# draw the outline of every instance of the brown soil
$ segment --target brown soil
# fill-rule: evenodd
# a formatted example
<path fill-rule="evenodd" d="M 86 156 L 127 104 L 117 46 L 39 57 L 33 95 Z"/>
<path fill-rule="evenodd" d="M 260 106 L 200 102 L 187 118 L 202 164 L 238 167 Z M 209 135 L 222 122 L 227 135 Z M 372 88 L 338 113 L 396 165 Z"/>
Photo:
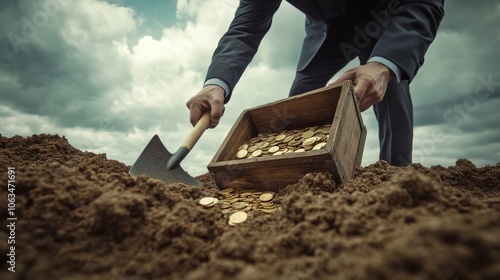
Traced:
<path fill-rule="evenodd" d="M 156 180 L 145 178 L 132 179 L 127 173 L 129 167 L 117 161 L 106 159 L 106 155 L 83 152 L 72 147 L 64 137 L 49 135 L 5 138 L 0 135 L 1 190 L 0 217 L 7 224 L 7 166 L 16 166 L 15 192 L 16 196 L 16 273 L 7 272 L 7 232 L 2 229 L 0 237 L 1 279 L 112 279 L 121 280 L 164 279 L 461 279 L 500 279 L 500 165 L 477 168 L 468 160 L 460 159 L 451 167 L 436 166 L 429 168 L 416 164 L 403 168 L 393 167 L 381 162 L 359 169 L 351 183 L 337 186 L 327 173 L 306 174 L 300 181 L 281 190 L 274 199 L 282 208 L 275 214 L 255 213 L 244 223 L 236 227 L 229 226 L 225 217 L 214 208 L 206 209 L 196 203 L 198 198 L 216 194 L 218 189 L 208 174 L 198 177 L 204 183 L 202 188 L 181 185 L 168 185 Z"/>

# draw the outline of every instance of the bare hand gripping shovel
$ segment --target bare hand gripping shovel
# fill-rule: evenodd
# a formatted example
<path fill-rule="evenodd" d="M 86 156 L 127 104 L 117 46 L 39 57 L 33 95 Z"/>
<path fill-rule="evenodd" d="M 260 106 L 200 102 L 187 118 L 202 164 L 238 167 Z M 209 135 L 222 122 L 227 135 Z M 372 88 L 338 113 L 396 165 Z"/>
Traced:
<path fill-rule="evenodd" d="M 135 177 L 143 175 L 158 179 L 170 184 L 175 183 L 182 183 L 190 185 L 199 186 L 201 183 L 184 171 L 180 165 L 180 163 L 186 156 L 194 146 L 204 132 L 210 125 L 210 113 L 206 112 L 199 120 L 180 148 L 172 155 L 163 144 L 157 134 L 152 138 L 132 167 L 129 171 L 129 174 Z"/>

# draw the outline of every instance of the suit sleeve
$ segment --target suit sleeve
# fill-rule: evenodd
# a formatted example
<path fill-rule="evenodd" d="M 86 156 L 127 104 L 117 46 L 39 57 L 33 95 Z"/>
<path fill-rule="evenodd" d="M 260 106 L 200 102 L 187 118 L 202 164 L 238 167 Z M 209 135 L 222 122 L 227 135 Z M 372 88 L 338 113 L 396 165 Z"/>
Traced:
<path fill-rule="evenodd" d="M 213 55 L 212 60 L 207 72 L 206 80 L 217 78 L 221 79 L 226 82 L 230 89 L 225 98 L 224 103 L 228 102 L 231 96 L 232 91 L 242 75 L 246 68 L 253 58 L 264 36 L 270 28 L 273 16 L 279 7 L 281 0 L 241 0 L 238 8 L 228 30 L 221 39 Z"/>
<path fill-rule="evenodd" d="M 400 5 L 394 8 L 394 13 L 391 21 L 378 41 L 373 50 L 371 56 L 379 56 L 387 59 L 399 66 L 402 71 L 400 78 L 411 82 L 424 62 L 424 56 L 429 46 L 433 41 L 435 37 L 440 23 L 444 15 L 444 0 L 428 0 L 426 1 L 399 1 Z"/>

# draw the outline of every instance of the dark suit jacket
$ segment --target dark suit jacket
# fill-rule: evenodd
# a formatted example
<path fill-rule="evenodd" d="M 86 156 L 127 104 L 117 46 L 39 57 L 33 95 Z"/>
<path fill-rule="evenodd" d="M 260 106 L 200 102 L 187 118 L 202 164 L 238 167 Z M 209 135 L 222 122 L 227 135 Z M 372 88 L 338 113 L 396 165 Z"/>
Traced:
<path fill-rule="evenodd" d="M 361 24 L 363 19 L 368 17 L 371 11 L 380 11 L 384 8 L 391 13 L 391 21 L 380 35 L 371 55 L 383 57 L 395 63 L 401 70 L 402 78 L 411 81 L 423 63 L 425 53 L 428 47 L 435 38 L 439 24 L 444 14 L 444 0 L 421 0 L 417 1 L 405 0 L 331 0 L 338 3 L 333 7 L 338 9 L 338 13 Z M 219 78 L 225 81 L 232 90 L 253 58 L 263 37 L 270 28 L 273 16 L 281 4 L 281 0 L 241 0 L 233 20 L 228 30 L 221 39 L 215 51 L 205 79 Z M 304 13 L 307 17 L 306 24 L 306 33 L 297 69 L 300 71 L 306 67 L 322 44 L 327 33 L 327 24 L 319 7 L 309 0 L 288 0 L 288 2 Z M 225 102 L 229 102 L 231 91 L 226 98 Z"/>

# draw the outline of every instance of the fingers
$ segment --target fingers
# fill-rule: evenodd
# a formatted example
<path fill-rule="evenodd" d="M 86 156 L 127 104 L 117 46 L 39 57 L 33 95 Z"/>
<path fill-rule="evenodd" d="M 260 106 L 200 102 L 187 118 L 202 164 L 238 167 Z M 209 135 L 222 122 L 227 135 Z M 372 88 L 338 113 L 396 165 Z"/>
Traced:
<path fill-rule="evenodd" d="M 224 91 L 221 92 L 221 88 L 216 86 L 206 86 L 197 94 L 190 99 L 185 105 L 190 109 L 190 123 L 194 126 L 205 112 L 210 112 L 211 119 L 210 128 L 215 128 L 218 124 L 220 120 L 224 113 Z"/>
<path fill-rule="evenodd" d="M 355 81 L 355 85 L 354 92 L 357 98 L 359 107 L 362 112 L 368 109 L 374 104 L 379 103 L 383 98 L 383 93 L 378 88 L 374 80 L 370 78 L 365 76 L 366 77 L 361 77 Z"/>
<path fill-rule="evenodd" d="M 391 70 L 384 65 L 379 63 L 368 63 L 368 64 L 353 68 L 346 71 L 340 78 L 335 81 L 335 83 L 347 80 L 352 80 L 354 87 L 354 93 L 358 101 L 359 107 L 361 111 L 364 111 L 373 105 L 382 101 L 387 87 L 387 84 L 392 74 Z"/>
<path fill-rule="evenodd" d="M 365 95 L 372 85 L 372 84 L 369 79 L 364 78 L 360 78 L 355 81 L 354 82 L 354 93 L 358 100 L 359 101 L 361 101 L 364 97 Z"/>
<path fill-rule="evenodd" d="M 212 101 L 211 104 L 210 108 L 211 120 L 210 128 L 215 128 L 218 124 L 220 120 L 224 113 L 225 108 L 221 102 L 216 101 Z"/>
<path fill-rule="evenodd" d="M 194 127 L 198 121 L 201 117 L 204 112 L 204 109 L 199 106 L 192 106 L 190 109 L 190 122 Z"/>
<path fill-rule="evenodd" d="M 354 81 L 355 77 L 354 73 L 351 68 L 350 70 L 348 70 L 340 77 L 332 83 L 329 85 L 342 82 L 348 80 Z"/>

